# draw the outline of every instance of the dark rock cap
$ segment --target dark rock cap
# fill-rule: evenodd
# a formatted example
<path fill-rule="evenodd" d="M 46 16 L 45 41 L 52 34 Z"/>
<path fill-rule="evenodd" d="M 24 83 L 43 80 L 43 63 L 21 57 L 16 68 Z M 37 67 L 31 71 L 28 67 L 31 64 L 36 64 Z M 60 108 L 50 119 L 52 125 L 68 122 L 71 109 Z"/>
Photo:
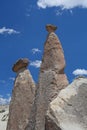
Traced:
<path fill-rule="evenodd" d="M 49 32 L 53 32 L 52 31 L 54 32 L 57 28 L 57 26 L 51 24 L 47 24 L 46 26 L 46 30 Z"/>
<path fill-rule="evenodd" d="M 15 64 L 13 65 L 12 69 L 14 72 L 18 72 L 19 70 L 23 68 L 27 68 L 28 64 L 29 64 L 29 60 L 27 58 L 24 58 L 17 60 Z"/>

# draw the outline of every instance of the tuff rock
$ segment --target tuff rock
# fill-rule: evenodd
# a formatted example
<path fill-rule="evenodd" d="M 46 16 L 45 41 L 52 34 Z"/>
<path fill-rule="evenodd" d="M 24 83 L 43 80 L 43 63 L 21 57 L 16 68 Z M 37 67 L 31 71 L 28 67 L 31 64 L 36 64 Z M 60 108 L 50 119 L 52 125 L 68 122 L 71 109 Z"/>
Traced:
<path fill-rule="evenodd" d="M 46 130 L 87 130 L 87 78 L 80 78 L 82 77 L 75 79 L 71 84 L 64 89 L 60 91 L 60 92 L 56 99 L 55 99 L 50 103 L 49 108 L 46 115 L 46 126 L 48 126 L 48 129 Z"/>
<path fill-rule="evenodd" d="M 12 69 L 13 71 L 17 73 L 17 76 L 14 83 L 14 87 L 12 95 L 12 97 L 9 110 L 9 117 L 8 121 L 7 130 L 24 130 L 27 124 L 28 124 L 28 120 L 31 109 L 33 103 L 35 91 L 35 84 L 29 71 L 27 68 L 29 62 L 28 59 L 21 59 L 17 61 L 14 65 Z"/>
<path fill-rule="evenodd" d="M 47 25 L 46 28 L 47 32 L 48 30 L 48 35 L 46 40 L 44 50 L 44 54 L 42 60 L 42 62 L 40 70 L 39 82 L 38 85 L 35 97 L 35 99 L 30 116 L 29 121 L 29 123 L 25 130 L 48 130 L 49 128 L 48 124 L 46 127 L 46 125 L 45 116 L 48 109 L 49 105 L 51 101 L 56 98 L 60 90 L 64 88 L 68 85 L 68 81 L 66 75 L 64 74 L 65 62 L 63 51 L 61 44 L 57 36 L 54 32 L 57 28 L 56 26 L 51 25 Z"/>
<path fill-rule="evenodd" d="M 8 119 L 9 111 L 9 105 L 1 105 L 0 103 L 0 130 L 6 130 L 7 123 Z"/>

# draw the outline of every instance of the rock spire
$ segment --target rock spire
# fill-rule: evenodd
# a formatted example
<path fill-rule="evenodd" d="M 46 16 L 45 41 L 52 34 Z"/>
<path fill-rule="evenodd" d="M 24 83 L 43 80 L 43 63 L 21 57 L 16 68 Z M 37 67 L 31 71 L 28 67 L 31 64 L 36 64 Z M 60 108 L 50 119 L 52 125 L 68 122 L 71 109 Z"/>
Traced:
<path fill-rule="evenodd" d="M 56 26 L 49 24 L 47 25 L 46 26 L 46 30 L 48 31 L 48 35 L 45 43 L 44 50 L 43 59 L 42 57 L 42 62 L 40 70 L 39 83 L 37 88 L 36 95 L 33 107 L 29 121 L 29 123 L 25 130 L 52 130 L 49 127 L 48 122 L 45 116 L 48 109 L 49 105 L 52 100 L 56 98 L 60 90 L 64 88 L 68 85 L 68 81 L 66 75 L 64 74 L 65 62 L 63 51 L 61 44 L 57 36 L 54 32 L 57 28 Z"/>
<path fill-rule="evenodd" d="M 35 90 L 35 84 L 29 71 L 27 68 L 27 67 L 29 63 L 28 59 L 24 58 L 25 59 L 20 59 L 13 65 L 12 70 L 17 73 L 17 76 L 15 80 L 14 85 L 12 96 L 11 102 L 10 105 L 9 114 L 9 118 L 7 128 L 7 130 L 24 130 L 28 122 L 29 115 L 30 113 L 34 98 Z"/>
<path fill-rule="evenodd" d="M 42 60 L 41 71 L 53 70 L 54 71 L 57 73 L 62 74 L 64 73 L 65 63 L 64 55 L 62 47 L 60 42 L 56 34 L 54 32 L 56 28 L 57 30 L 57 27 L 49 24 L 49 25 L 46 26 L 47 32 L 48 30 L 48 34 L 45 44 L 44 51 L 44 55 Z"/>

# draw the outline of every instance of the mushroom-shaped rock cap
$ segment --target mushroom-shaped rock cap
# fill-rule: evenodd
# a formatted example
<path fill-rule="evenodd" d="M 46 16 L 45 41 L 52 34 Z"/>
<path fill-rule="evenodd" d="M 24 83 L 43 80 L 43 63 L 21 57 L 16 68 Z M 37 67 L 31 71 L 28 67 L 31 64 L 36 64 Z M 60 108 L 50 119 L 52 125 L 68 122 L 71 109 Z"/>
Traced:
<path fill-rule="evenodd" d="M 47 24 L 46 26 L 46 30 L 49 32 L 54 32 L 57 28 L 58 27 L 51 24 Z"/>
<path fill-rule="evenodd" d="M 13 66 L 12 69 L 14 72 L 18 72 L 19 70 L 23 68 L 27 68 L 28 64 L 29 64 L 29 60 L 26 58 L 22 58 L 24 59 L 20 59 L 17 61 L 16 62 Z"/>

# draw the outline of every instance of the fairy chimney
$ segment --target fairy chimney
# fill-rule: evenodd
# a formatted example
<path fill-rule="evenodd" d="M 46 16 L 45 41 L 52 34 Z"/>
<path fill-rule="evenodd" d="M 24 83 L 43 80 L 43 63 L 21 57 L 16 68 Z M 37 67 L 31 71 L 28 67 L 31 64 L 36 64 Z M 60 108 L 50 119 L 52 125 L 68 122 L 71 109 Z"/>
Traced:
<path fill-rule="evenodd" d="M 47 25 L 46 26 L 46 30 L 48 31 L 48 35 L 46 40 L 44 48 L 44 52 L 42 60 L 42 62 L 40 70 L 39 83 L 37 89 L 36 96 L 33 107 L 32 112 L 30 116 L 29 122 L 28 125 L 25 130 L 48 130 L 51 129 L 47 126 L 49 126 L 46 121 L 45 116 L 48 109 L 49 105 L 51 101 L 56 98 L 60 90 L 66 87 L 68 84 L 67 76 L 64 73 L 65 64 L 65 60 L 63 50 L 60 42 L 56 34 L 55 35 L 55 31 L 57 28 L 56 26 L 49 24 Z"/>
<path fill-rule="evenodd" d="M 15 80 L 14 85 L 12 96 L 12 97 L 9 110 L 9 118 L 7 126 L 7 130 L 24 130 L 28 122 L 29 115 L 30 113 L 34 98 L 35 90 L 35 84 L 29 71 L 27 68 L 29 63 L 28 59 L 24 58 L 22 59 L 20 59 L 13 65 L 12 70 L 17 73 L 17 76 Z"/>

